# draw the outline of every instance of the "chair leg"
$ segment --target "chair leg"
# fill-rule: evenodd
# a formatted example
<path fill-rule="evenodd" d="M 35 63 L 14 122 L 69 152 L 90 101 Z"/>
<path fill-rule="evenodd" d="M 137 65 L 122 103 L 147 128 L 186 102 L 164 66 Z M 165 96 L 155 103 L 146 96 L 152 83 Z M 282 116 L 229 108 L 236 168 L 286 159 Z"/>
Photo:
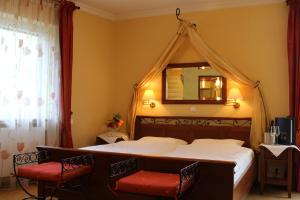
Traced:
<path fill-rule="evenodd" d="M 89 175 L 88 175 L 81 177 L 79 181 L 80 181 L 80 185 L 79 185 L 81 193 L 82 198 L 83 200 L 87 200 L 89 199 L 89 195 L 88 190 L 86 186 L 90 185 L 90 183 L 89 183 L 92 176 L 91 175 L 90 173 Z"/>
<path fill-rule="evenodd" d="M 112 195 L 115 200 L 119 200 L 119 197 L 117 193 L 116 194 L 116 190 L 115 192 L 114 189 L 110 186 L 112 185 L 108 184 L 107 187 L 109 191 L 110 191 Z"/>
<path fill-rule="evenodd" d="M 16 176 L 16 178 L 17 182 L 20 187 L 29 197 L 23 198 L 23 200 L 32 199 L 43 200 L 47 199 L 43 196 L 37 196 L 30 193 L 22 184 L 20 178 Z"/>
<path fill-rule="evenodd" d="M 55 189 L 51 192 L 50 196 L 50 200 L 52 200 L 58 189 L 56 186 Z"/>
<path fill-rule="evenodd" d="M 84 200 L 88 200 L 89 198 L 89 194 L 86 186 L 89 185 L 85 179 L 85 177 L 81 177 L 79 180 L 79 183 L 75 182 L 75 184 L 71 182 L 67 182 L 59 186 L 55 187 L 56 188 L 52 190 L 50 197 L 51 197 L 50 200 L 52 200 L 55 195 L 57 191 L 61 190 L 69 192 L 68 191 L 76 192 L 79 196 L 80 194 L 80 198 Z"/>
<path fill-rule="evenodd" d="M 81 193 L 81 199 L 86 200 L 90 199 L 88 197 L 88 193 L 86 189 L 82 184 L 80 187 L 80 192 L 81 190 L 80 195 Z"/>

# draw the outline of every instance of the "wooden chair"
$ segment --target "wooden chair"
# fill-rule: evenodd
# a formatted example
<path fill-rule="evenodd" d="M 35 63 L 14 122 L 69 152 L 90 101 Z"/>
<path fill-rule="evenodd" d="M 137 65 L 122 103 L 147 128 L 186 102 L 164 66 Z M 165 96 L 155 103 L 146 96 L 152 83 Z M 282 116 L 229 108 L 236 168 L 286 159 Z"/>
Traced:
<path fill-rule="evenodd" d="M 181 199 L 188 190 L 192 188 L 192 187 L 196 181 L 198 162 L 193 163 L 181 169 L 179 173 L 171 173 L 150 171 L 138 169 L 138 165 L 137 158 L 133 158 L 116 163 L 110 165 L 110 183 L 108 186 L 110 190 L 116 199 L 120 199 L 119 193 L 128 193 L 140 195 L 145 196 L 153 196 L 163 198 L 171 198 L 176 200 Z"/>
<path fill-rule="evenodd" d="M 47 151 L 41 151 L 37 152 L 34 152 L 19 154 L 13 156 L 13 160 L 14 172 L 17 182 L 21 188 L 28 196 L 22 200 L 28 199 L 32 199 L 45 200 L 48 195 L 44 194 L 38 196 L 31 194 L 23 185 L 21 179 L 26 179 L 33 180 L 50 184 L 53 188 L 52 192 L 49 196 L 52 198 L 59 189 L 63 188 L 65 189 L 78 188 L 82 189 L 84 179 L 91 175 L 94 169 L 95 157 L 94 155 L 84 155 L 62 159 L 60 162 L 49 161 L 49 159 Z M 74 184 L 70 183 L 74 181 Z"/>

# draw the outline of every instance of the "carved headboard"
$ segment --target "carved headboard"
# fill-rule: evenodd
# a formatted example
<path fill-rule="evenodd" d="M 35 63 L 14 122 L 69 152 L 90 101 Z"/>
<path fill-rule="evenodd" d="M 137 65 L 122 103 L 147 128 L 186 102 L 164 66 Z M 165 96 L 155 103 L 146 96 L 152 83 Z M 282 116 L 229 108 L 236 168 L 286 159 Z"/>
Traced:
<path fill-rule="evenodd" d="M 234 118 L 212 117 L 191 117 L 169 116 L 137 116 L 135 126 L 135 140 L 145 136 L 149 136 L 172 137 L 177 138 L 185 140 L 190 143 L 195 139 L 205 138 L 222 139 L 236 139 L 245 141 L 243 146 L 250 147 L 250 136 L 251 118 Z"/>

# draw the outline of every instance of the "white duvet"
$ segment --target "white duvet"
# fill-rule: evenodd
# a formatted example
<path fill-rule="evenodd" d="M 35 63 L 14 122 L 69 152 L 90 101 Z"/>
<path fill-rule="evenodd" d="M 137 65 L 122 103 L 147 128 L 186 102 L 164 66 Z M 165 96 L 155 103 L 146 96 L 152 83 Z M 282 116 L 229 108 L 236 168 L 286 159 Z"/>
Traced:
<path fill-rule="evenodd" d="M 252 163 L 254 157 L 254 153 L 252 149 L 247 148 L 236 145 L 231 145 L 223 144 L 225 145 L 215 144 L 192 144 L 188 145 L 184 145 L 178 146 L 175 150 L 162 156 L 173 157 L 187 158 L 196 159 L 215 160 L 222 161 L 231 161 L 236 163 L 234 170 L 234 182 L 237 183 Z"/>
<path fill-rule="evenodd" d="M 252 149 L 241 147 L 242 144 L 237 144 L 238 140 L 225 140 L 203 139 L 196 140 L 191 144 L 187 145 L 187 143 L 183 140 L 173 138 L 153 137 L 145 137 L 135 141 L 124 141 L 116 143 L 103 145 L 91 146 L 82 148 L 80 149 L 87 150 L 108 152 L 125 153 L 144 155 L 171 157 L 187 158 L 196 159 L 215 160 L 222 161 L 231 161 L 236 163 L 234 170 L 234 183 L 237 184 L 240 179 L 251 165 L 254 157 L 254 153 Z"/>

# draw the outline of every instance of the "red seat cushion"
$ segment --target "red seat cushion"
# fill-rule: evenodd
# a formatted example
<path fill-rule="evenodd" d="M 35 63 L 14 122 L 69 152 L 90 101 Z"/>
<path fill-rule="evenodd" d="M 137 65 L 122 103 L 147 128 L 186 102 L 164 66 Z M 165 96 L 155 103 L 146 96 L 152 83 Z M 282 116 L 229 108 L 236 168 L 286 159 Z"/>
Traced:
<path fill-rule="evenodd" d="M 123 178 L 119 179 L 116 183 L 116 190 L 119 191 L 132 193 L 139 194 L 143 194 L 155 196 L 172 197 L 176 197 L 179 189 L 180 183 L 180 176 L 177 174 L 165 173 L 146 171 L 142 170 Z M 184 186 L 183 188 L 185 189 L 189 188 Z"/>
<path fill-rule="evenodd" d="M 55 182 L 62 181 L 64 182 L 74 178 L 88 173 L 92 171 L 90 166 L 81 166 L 68 171 L 63 172 L 63 178 L 62 175 L 62 164 L 59 162 L 46 162 L 48 163 L 37 164 L 25 166 L 22 166 L 18 168 L 18 174 L 16 174 L 20 177 L 26 178 L 34 180 L 49 181 Z"/>

